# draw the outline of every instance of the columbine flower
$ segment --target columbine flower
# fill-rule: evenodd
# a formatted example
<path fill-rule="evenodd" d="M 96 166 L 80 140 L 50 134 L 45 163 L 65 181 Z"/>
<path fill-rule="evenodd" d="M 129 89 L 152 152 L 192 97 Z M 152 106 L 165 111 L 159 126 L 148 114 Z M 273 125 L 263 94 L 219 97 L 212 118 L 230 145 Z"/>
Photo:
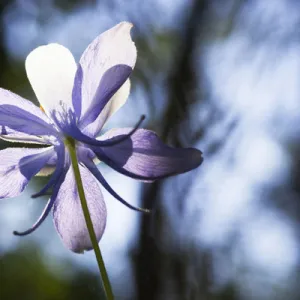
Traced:
<path fill-rule="evenodd" d="M 10 148 L 0 151 L 0 198 L 10 198 L 19 195 L 24 189 L 32 177 L 38 174 L 52 174 L 44 188 L 31 197 L 46 195 L 51 188 L 51 196 L 41 216 L 31 228 L 23 232 L 14 232 L 18 235 L 26 235 L 37 229 L 52 209 L 56 229 L 64 244 L 73 252 L 81 252 L 92 248 L 89 236 L 83 215 L 68 151 L 65 144 L 69 139 L 75 143 L 84 190 L 98 242 L 102 236 L 106 223 L 106 209 L 99 183 L 118 200 L 129 207 L 134 208 L 112 189 L 94 163 L 95 159 L 102 161 L 117 171 L 132 178 L 145 181 L 152 181 L 191 170 L 199 166 L 202 161 L 201 152 L 195 149 L 177 149 L 165 145 L 154 132 L 138 128 L 143 118 L 137 124 L 134 129 L 114 129 L 97 138 L 104 124 L 111 115 L 124 104 L 129 94 L 130 86 L 129 77 L 135 65 L 137 53 L 130 36 L 131 23 L 122 22 L 99 36 L 88 46 L 77 65 L 69 50 L 57 43 L 39 47 L 31 52 L 26 59 L 26 73 L 43 110 L 12 92 L 0 88 L 0 122 L 1 138 L 13 142 L 26 142 L 42 144 L 43 148 Z"/>

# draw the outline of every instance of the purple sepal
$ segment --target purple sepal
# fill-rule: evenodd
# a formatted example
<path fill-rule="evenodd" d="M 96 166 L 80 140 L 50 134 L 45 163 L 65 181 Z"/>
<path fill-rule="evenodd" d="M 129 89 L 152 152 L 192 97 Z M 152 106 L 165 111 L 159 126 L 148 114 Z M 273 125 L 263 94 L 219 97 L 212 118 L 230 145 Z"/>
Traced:
<path fill-rule="evenodd" d="M 99 159 L 103 161 L 117 171 L 132 178 L 143 180 L 155 180 L 182 173 L 189 171 L 199 166 L 203 160 L 201 151 L 193 148 L 175 148 L 165 145 L 154 132 L 147 130 L 139 129 L 127 139 L 124 140 L 110 147 L 91 147 Z M 101 137 L 105 140 L 106 139 L 113 140 L 114 138 L 118 139 L 122 136 L 126 136 L 132 129 L 116 129 Z"/>
<path fill-rule="evenodd" d="M 132 71 L 131 66 L 119 64 L 112 67 L 105 72 L 102 77 L 96 92 L 93 100 L 89 108 L 81 119 L 79 123 L 79 127 L 83 128 L 89 124 L 96 120 L 99 115 L 111 98 L 124 83 L 128 78 Z"/>
<path fill-rule="evenodd" d="M 1 174 L 0 179 L 0 198 L 9 198 L 17 196 L 22 192 L 27 185 L 30 179 L 40 171 L 45 165 L 49 160 L 53 154 L 54 149 L 40 148 L 36 149 L 18 148 L 9 148 L 0 151 L 1 162 L 0 165 L 0 170 Z"/>
<path fill-rule="evenodd" d="M 55 170 L 46 184 L 39 192 L 34 194 L 30 197 L 35 198 L 36 198 L 46 194 L 48 190 L 58 182 L 59 182 L 59 178 L 61 178 L 63 172 L 66 167 L 65 166 L 65 147 L 64 145 L 60 145 L 56 150 L 57 156 L 56 162 L 56 166 Z"/>
<path fill-rule="evenodd" d="M 16 106 L 7 104 L 2 104 L 4 105 L 0 105 L 0 126 L 6 126 L 16 131 L 21 132 L 32 135 L 49 135 L 51 134 L 56 136 L 57 132 L 52 125 L 39 118 L 39 117 L 31 113 Z"/>
<path fill-rule="evenodd" d="M 127 133 L 128 134 L 123 134 L 117 137 L 109 138 L 111 139 L 106 139 L 98 140 L 87 135 L 81 132 L 81 131 L 77 126 L 75 121 L 64 122 L 60 123 L 60 127 L 62 131 L 63 131 L 68 135 L 72 137 L 76 140 L 89 145 L 92 146 L 109 147 L 117 144 L 126 140 L 133 134 L 138 130 L 138 128 L 141 124 L 145 118 L 143 114 L 140 119 L 137 123 L 134 128 L 130 129 Z"/>

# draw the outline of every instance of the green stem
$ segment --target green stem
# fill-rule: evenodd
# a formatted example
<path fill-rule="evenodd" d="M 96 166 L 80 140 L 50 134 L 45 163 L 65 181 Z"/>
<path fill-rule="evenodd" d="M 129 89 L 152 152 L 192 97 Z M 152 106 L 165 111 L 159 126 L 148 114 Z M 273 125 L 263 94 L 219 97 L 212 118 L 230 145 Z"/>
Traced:
<path fill-rule="evenodd" d="M 75 141 L 70 138 L 65 139 L 65 143 L 69 151 L 70 156 L 73 168 L 75 179 L 77 186 L 83 212 L 87 227 L 90 237 L 95 254 L 98 265 L 101 275 L 102 279 L 102 283 L 104 288 L 107 300 L 113 300 L 114 298 L 112 290 L 106 270 L 104 262 L 98 243 L 92 222 L 88 208 L 86 199 L 85 197 L 83 185 L 79 169 L 77 156 L 76 153 Z"/>

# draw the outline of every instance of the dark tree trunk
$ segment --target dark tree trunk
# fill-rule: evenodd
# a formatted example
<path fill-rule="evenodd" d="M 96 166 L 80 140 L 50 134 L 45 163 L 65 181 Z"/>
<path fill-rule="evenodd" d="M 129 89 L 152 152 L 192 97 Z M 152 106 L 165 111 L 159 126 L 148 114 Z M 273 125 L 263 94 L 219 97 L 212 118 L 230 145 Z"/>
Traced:
<path fill-rule="evenodd" d="M 158 181 L 144 188 L 142 192 L 142 206 L 154 208 L 151 215 L 143 215 L 141 219 L 138 248 L 134 260 L 137 291 L 136 289 L 137 300 L 164 299 L 167 295 L 163 295 L 165 285 L 167 281 L 171 279 L 175 281 L 176 289 L 175 293 L 178 299 L 185 299 L 187 288 L 185 275 L 186 271 L 179 254 L 178 257 L 166 255 L 158 246 L 161 241 L 165 239 L 166 225 L 165 211 L 162 207 L 162 188 L 165 181 Z M 159 133 L 163 140 L 176 146 L 185 146 L 189 142 L 189 137 L 185 135 L 185 140 L 180 138 L 181 134 L 185 131 L 182 122 L 188 120 L 191 105 L 197 101 L 196 97 L 193 93 L 196 89 L 196 70 L 194 53 L 201 38 L 200 27 L 207 14 L 207 7 L 209 2 L 206 0 L 196 0 L 190 7 L 190 11 L 184 29 L 181 33 L 180 40 L 178 44 L 178 52 L 175 53 L 173 67 L 170 73 L 168 83 L 168 103 L 160 126 L 161 130 Z M 171 278 L 165 278 L 166 268 L 167 268 Z"/>

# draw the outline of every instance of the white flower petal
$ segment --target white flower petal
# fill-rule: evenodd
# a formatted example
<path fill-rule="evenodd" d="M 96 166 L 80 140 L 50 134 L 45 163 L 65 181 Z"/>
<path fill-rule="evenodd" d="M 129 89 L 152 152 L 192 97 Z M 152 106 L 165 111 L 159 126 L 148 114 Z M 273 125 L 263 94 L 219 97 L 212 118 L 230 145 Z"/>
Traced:
<path fill-rule="evenodd" d="M 49 116 L 53 110 L 60 112 L 62 108 L 64 109 L 68 109 L 72 107 L 72 91 L 74 83 L 74 79 L 77 68 L 77 66 L 73 56 L 69 50 L 63 46 L 58 44 L 48 44 L 50 45 L 41 46 L 35 49 L 28 55 L 25 63 L 27 75 L 33 89 L 41 105 Z"/>

